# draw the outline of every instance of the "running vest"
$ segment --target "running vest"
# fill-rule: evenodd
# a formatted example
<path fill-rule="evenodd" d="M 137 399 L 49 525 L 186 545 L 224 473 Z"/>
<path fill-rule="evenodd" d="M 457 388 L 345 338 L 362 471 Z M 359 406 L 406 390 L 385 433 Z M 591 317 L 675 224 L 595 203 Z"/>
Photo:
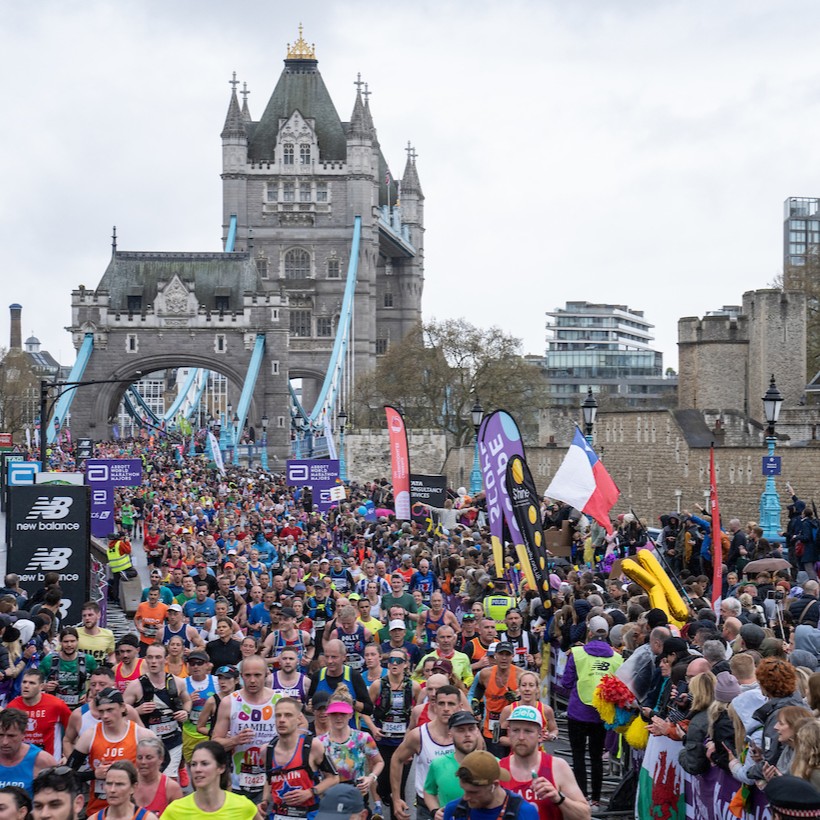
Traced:
<path fill-rule="evenodd" d="M 305 675 L 302 673 L 298 673 L 298 678 L 295 684 L 291 685 L 286 685 L 280 682 L 278 675 L 278 671 L 273 672 L 272 687 L 277 696 L 275 702 L 284 697 L 289 697 L 295 699 L 304 704 L 306 699 L 304 691 L 304 683 Z"/>
<path fill-rule="evenodd" d="M 269 820 L 274 820 L 279 817 L 305 818 L 318 807 L 315 798 L 310 803 L 297 806 L 288 806 L 283 800 L 285 793 L 295 789 L 311 790 L 316 784 L 316 774 L 310 767 L 310 753 L 313 739 L 311 735 L 299 737 L 295 751 L 289 762 L 282 766 L 277 763 L 274 755 L 277 739 L 272 740 L 266 753 L 265 770 L 270 788 L 270 805 L 268 815 Z"/>
<path fill-rule="evenodd" d="M 185 648 L 189 649 L 193 646 L 187 636 L 187 631 L 188 625 L 185 624 L 177 631 L 172 630 L 168 624 L 165 624 L 161 639 L 162 644 L 167 645 L 172 637 L 179 637 L 183 642 Z"/>
<path fill-rule="evenodd" d="M 189 714 L 189 718 L 184 725 L 195 730 L 201 713 L 209 697 L 216 694 L 218 687 L 217 679 L 212 675 L 207 675 L 203 681 L 196 681 L 190 676 L 184 679 L 187 689 L 192 701 L 192 707 Z"/>
<path fill-rule="evenodd" d="M 255 733 L 254 739 L 248 744 L 241 744 L 235 747 L 232 753 L 233 762 L 232 779 L 233 789 L 249 797 L 260 796 L 264 790 L 265 778 L 263 750 L 277 735 L 275 727 L 274 707 L 277 699 L 275 696 L 264 704 L 252 704 L 245 701 L 241 691 L 229 694 L 231 704 L 229 736 L 234 736 L 244 728 L 252 728 Z"/>
<path fill-rule="evenodd" d="M 127 676 L 123 676 L 122 672 L 123 662 L 118 663 L 115 667 L 115 685 L 120 692 L 124 693 L 129 683 L 139 679 L 142 673 L 143 659 L 138 659 L 133 672 Z"/>
<path fill-rule="evenodd" d="M 523 802 L 523 798 L 517 794 L 508 793 L 502 806 L 502 810 L 499 814 L 498 820 L 517 820 L 520 807 Z M 455 807 L 453 815 L 454 820 L 468 820 L 471 815 L 470 808 L 466 801 L 462 797 Z"/>
<path fill-rule="evenodd" d="M 429 729 L 429 724 L 420 727 L 420 750 L 416 758 L 415 786 L 417 795 L 420 799 L 424 793 L 424 785 L 430 764 L 434 758 L 445 756 L 455 750 L 452 741 L 445 745 L 440 744 L 432 738 Z"/>
<path fill-rule="evenodd" d="M 334 587 L 339 593 L 344 594 L 351 589 L 348 577 L 348 572 L 344 569 L 337 575 L 332 569 L 327 576 Z"/>
<path fill-rule="evenodd" d="M 118 760 L 127 760 L 135 764 L 137 752 L 137 725 L 129 720 L 125 736 L 120 741 L 113 741 L 106 738 L 102 722 L 97 725 L 89 750 L 88 758 L 89 766 L 92 770 L 96 770 L 99 766 L 108 765 Z M 104 780 L 94 779 L 90 789 L 87 813 L 95 812 L 108 806 L 104 790 Z"/>
<path fill-rule="evenodd" d="M 279 653 L 285 648 L 296 648 L 298 653 L 297 658 L 299 666 L 303 665 L 303 660 L 305 651 L 305 647 L 302 636 L 302 630 L 296 629 L 297 636 L 295 640 L 290 640 L 283 638 L 281 632 L 277 630 L 274 633 L 275 638 L 271 650 L 271 657 L 278 657 Z"/>
<path fill-rule="evenodd" d="M 499 719 L 504 707 L 511 703 L 507 696 L 510 693 L 517 696 L 518 684 L 518 669 L 512 664 L 509 669 L 507 683 L 503 686 L 497 682 L 498 667 L 491 667 L 488 683 L 485 688 L 485 713 L 483 730 L 484 738 L 493 739 L 494 733 L 499 724 Z"/>
<path fill-rule="evenodd" d="M 435 640 L 438 629 L 443 626 L 446 614 L 446 610 L 443 609 L 439 620 L 435 621 L 431 619 L 432 610 L 426 611 L 425 624 L 427 642 L 431 649 L 436 648 Z"/>
<path fill-rule="evenodd" d="M 498 594 L 486 597 L 483 602 L 485 615 L 496 623 L 496 628 L 498 632 L 506 632 L 507 627 L 505 620 L 506 614 L 509 609 L 515 608 L 516 604 L 515 598 L 511 596 Z"/>
<path fill-rule="evenodd" d="M 470 655 L 470 660 L 471 664 L 479 661 L 487 654 L 489 647 L 484 646 L 479 637 L 475 637 L 470 641 L 468 645 L 472 645 L 472 651 Z"/>
<path fill-rule="evenodd" d="M 26 792 L 31 793 L 32 785 L 34 777 L 34 768 L 37 756 L 42 750 L 33 744 L 29 744 L 29 748 L 26 754 L 20 762 L 13 766 L 6 766 L 0 767 L 0 787 L 11 786 L 16 786 L 25 790 Z"/>
<path fill-rule="evenodd" d="M 152 712 L 142 716 L 143 724 L 161 738 L 169 750 L 175 748 L 181 744 L 182 737 L 180 724 L 174 717 L 175 712 L 184 708 L 182 704 L 173 675 L 165 673 L 165 688 L 157 689 L 146 675 L 141 676 L 139 680 L 143 690 L 143 696 L 137 705 L 152 701 L 157 708 Z"/>
<path fill-rule="evenodd" d="M 58 687 L 54 694 L 66 703 L 71 709 L 75 709 L 80 704 L 80 700 L 85 691 L 85 685 L 87 678 L 87 661 L 85 652 L 77 652 L 77 687 L 75 692 L 69 691 L 67 682 L 60 681 L 64 677 L 68 677 L 68 672 L 64 676 L 61 669 L 63 661 L 58 652 L 53 655 L 47 681 L 52 681 L 58 683 Z"/>
<path fill-rule="evenodd" d="M 327 680 L 327 668 L 323 667 L 320 672 L 315 692 L 324 691 L 332 695 L 336 687 L 331 687 Z M 342 682 L 346 685 L 354 702 L 357 700 L 355 689 L 352 681 L 351 668 L 344 664 L 343 669 Z M 360 729 L 360 715 L 354 709 L 354 714 L 349 723 L 352 728 Z"/>
<path fill-rule="evenodd" d="M 571 649 L 576 669 L 577 679 L 577 688 L 579 699 L 585 704 L 591 706 L 594 692 L 602 677 L 607 674 L 614 673 L 623 663 L 623 657 L 616 652 L 610 657 L 599 657 L 588 654 L 582 646 L 576 646 Z"/>
<path fill-rule="evenodd" d="M 337 632 L 339 638 L 345 646 L 347 652 L 346 665 L 355 670 L 361 671 L 364 665 L 363 653 L 366 644 L 365 639 L 365 630 L 363 626 L 358 624 L 353 633 L 349 634 L 339 625 Z"/>
<path fill-rule="evenodd" d="M 532 790 L 532 778 L 522 781 L 518 781 L 512 778 L 512 774 L 510 774 L 511 779 L 504 784 L 504 788 L 521 796 L 525 802 L 538 806 L 539 820 L 561 820 L 562 816 L 560 808 L 547 799 L 537 800 Z M 554 787 L 555 783 L 553 776 L 552 756 L 541 751 L 537 776 L 546 778 Z M 504 757 L 499 763 L 500 767 L 510 773 L 511 757 Z"/>
<path fill-rule="evenodd" d="M 379 695 L 374 705 L 374 719 L 382 734 L 382 739 L 380 743 L 390 746 L 398 746 L 406 735 L 413 706 L 413 684 L 411 678 L 406 678 L 399 690 L 393 690 L 387 677 L 380 680 L 380 688 Z"/>

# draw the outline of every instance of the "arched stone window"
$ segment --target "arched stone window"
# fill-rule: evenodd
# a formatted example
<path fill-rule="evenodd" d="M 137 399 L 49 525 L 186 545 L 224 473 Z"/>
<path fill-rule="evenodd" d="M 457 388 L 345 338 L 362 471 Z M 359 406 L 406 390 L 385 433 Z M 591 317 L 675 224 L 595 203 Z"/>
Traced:
<path fill-rule="evenodd" d="M 283 164 L 288 165 L 294 165 L 294 145 L 291 143 L 285 143 L 283 146 Z"/>
<path fill-rule="evenodd" d="M 311 269 L 311 263 L 310 254 L 302 248 L 292 248 L 285 253 L 285 278 L 292 279 L 301 279 L 310 277 Z"/>
<path fill-rule="evenodd" d="M 311 148 L 309 144 L 300 144 L 300 164 L 305 165 L 309 165 L 311 162 Z"/>

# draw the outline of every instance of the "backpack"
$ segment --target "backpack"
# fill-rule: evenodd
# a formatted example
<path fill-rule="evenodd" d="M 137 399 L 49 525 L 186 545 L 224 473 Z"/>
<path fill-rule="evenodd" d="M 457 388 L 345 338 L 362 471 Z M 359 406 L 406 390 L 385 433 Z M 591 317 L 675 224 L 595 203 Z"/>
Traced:
<path fill-rule="evenodd" d="M 380 678 L 380 689 L 378 697 L 374 705 L 374 718 L 380 722 L 384 720 L 391 711 L 392 701 L 391 687 L 387 677 Z M 405 722 L 409 721 L 410 716 L 412 712 L 413 692 L 413 684 L 411 678 L 406 678 L 404 684 L 404 704 L 402 712 L 402 716 Z"/>
<path fill-rule="evenodd" d="M 616 786 L 614 791 L 610 798 L 608 808 L 608 812 L 629 812 L 630 814 L 634 811 L 637 793 L 638 779 L 638 770 L 634 768 L 630 768 Z"/>
<path fill-rule="evenodd" d="M 175 680 L 172 674 L 166 673 L 165 681 L 166 687 L 169 697 L 169 703 L 170 709 L 174 712 L 180 711 L 184 709 L 182 702 L 177 689 Z M 153 684 L 146 675 L 142 675 L 139 679 L 143 692 L 143 696 L 139 704 L 151 701 L 154 697 L 156 690 Z"/>
<path fill-rule="evenodd" d="M 524 801 L 520 795 L 508 792 L 508 796 L 507 805 L 502 817 L 498 820 L 516 820 L 521 805 Z M 459 800 L 454 810 L 453 815 L 454 820 L 468 820 L 470 813 L 470 808 L 463 798 Z"/>
<path fill-rule="evenodd" d="M 315 773 L 310 768 L 310 758 L 312 743 L 314 738 L 312 734 L 305 734 L 302 749 L 302 765 L 298 767 L 306 771 L 311 777 L 315 777 Z M 280 768 L 275 762 L 274 751 L 279 739 L 277 735 L 269 744 L 266 755 L 266 760 L 265 771 L 269 773 Z"/>

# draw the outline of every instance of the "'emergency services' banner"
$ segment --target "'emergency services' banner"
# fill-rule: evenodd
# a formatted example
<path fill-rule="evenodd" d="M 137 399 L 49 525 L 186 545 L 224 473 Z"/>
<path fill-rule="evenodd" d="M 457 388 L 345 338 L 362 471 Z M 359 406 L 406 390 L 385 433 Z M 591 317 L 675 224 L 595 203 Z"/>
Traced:
<path fill-rule="evenodd" d="M 61 606 L 64 623 L 71 624 L 80 623 L 82 604 L 88 599 L 89 563 L 89 487 L 40 485 L 9 487 L 8 527 L 10 538 L 6 572 L 19 574 L 21 584 L 31 596 L 42 587 L 47 572 L 57 572 L 64 597 Z"/>

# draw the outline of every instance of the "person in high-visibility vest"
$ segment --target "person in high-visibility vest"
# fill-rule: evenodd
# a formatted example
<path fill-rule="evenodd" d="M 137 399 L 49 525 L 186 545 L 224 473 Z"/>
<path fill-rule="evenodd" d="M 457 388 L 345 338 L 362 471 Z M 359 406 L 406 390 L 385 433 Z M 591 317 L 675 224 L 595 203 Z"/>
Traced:
<path fill-rule="evenodd" d="M 119 595 L 120 576 L 132 568 L 131 553 L 131 546 L 128 540 L 117 534 L 112 534 L 108 540 L 107 557 L 110 574 L 109 587 L 109 600 L 118 601 Z"/>
<path fill-rule="evenodd" d="M 483 603 L 484 612 L 486 616 L 494 621 L 496 625 L 496 630 L 500 633 L 506 632 L 507 627 L 505 619 L 508 611 L 516 607 L 517 603 L 516 598 L 509 594 L 507 581 L 501 577 L 493 579 L 494 590 L 484 598 Z"/>
<path fill-rule="evenodd" d="M 594 805 L 600 801 L 603 778 L 603 758 L 606 729 L 600 716 L 592 704 L 594 691 L 602 678 L 608 674 L 614 674 L 624 661 L 613 649 L 608 640 L 610 622 L 602 616 L 596 614 L 587 622 L 587 641 L 583 646 L 577 645 L 571 649 L 564 674 L 561 680 L 562 687 L 571 691 L 567 708 L 568 736 L 572 752 L 572 766 L 581 790 L 587 795 L 586 749 L 588 740 L 591 769 L 591 789 L 588 795 Z"/>

